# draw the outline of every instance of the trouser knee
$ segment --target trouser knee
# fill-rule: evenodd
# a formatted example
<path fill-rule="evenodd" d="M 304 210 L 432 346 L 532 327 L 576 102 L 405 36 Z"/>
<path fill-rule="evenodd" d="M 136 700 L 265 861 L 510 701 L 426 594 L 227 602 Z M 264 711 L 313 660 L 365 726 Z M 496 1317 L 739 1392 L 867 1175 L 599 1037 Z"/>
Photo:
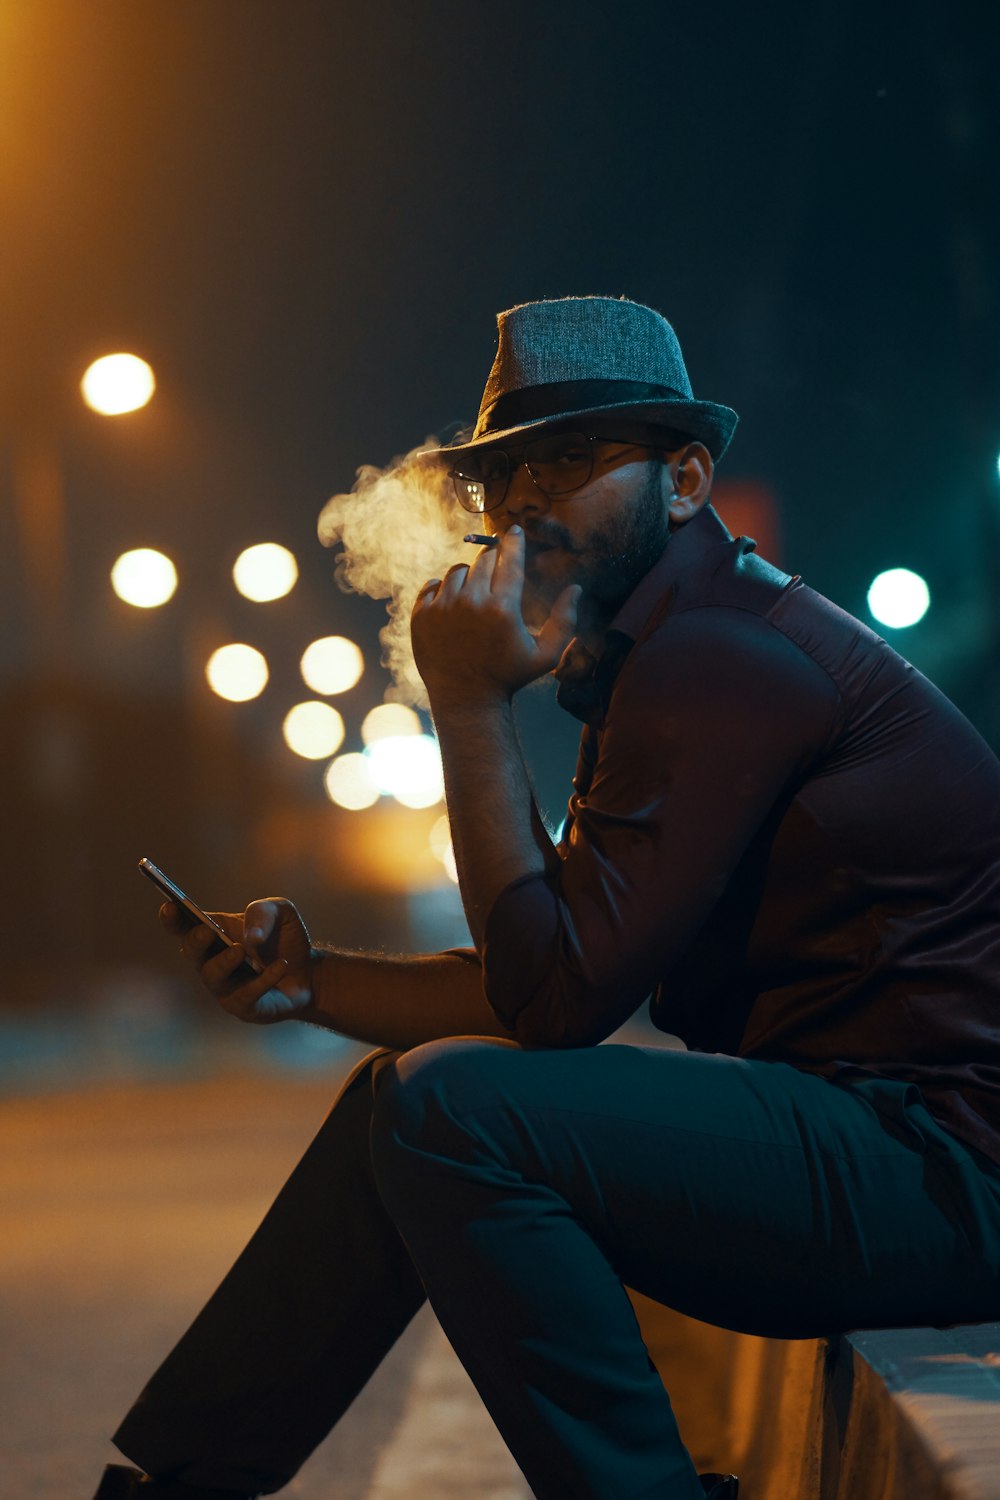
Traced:
<path fill-rule="evenodd" d="M 459 1038 L 427 1043 L 395 1058 L 384 1066 L 378 1078 L 372 1125 L 371 1145 L 376 1184 L 385 1205 L 392 1215 L 413 1202 L 415 1178 L 425 1184 L 436 1176 L 472 1175 L 495 1155 L 494 1137 L 477 1129 L 470 1116 L 483 1103 L 492 1058 L 512 1045 L 495 1039 Z"/>

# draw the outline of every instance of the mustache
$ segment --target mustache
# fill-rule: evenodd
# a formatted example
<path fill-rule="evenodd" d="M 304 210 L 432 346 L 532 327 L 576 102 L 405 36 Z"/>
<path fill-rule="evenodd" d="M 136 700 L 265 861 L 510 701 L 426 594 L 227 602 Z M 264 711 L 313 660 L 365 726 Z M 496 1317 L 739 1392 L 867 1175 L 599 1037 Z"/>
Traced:
<path fill-rule="evenodd" d="M 571 533 L 559 523 L 548 519 L 542 519 L 529 524 L 521 523 L 526 540 L 530 544 L 543 547 L 556 547 L 565 552 L 575 554 L 578 550 L 573 541 Z"/>

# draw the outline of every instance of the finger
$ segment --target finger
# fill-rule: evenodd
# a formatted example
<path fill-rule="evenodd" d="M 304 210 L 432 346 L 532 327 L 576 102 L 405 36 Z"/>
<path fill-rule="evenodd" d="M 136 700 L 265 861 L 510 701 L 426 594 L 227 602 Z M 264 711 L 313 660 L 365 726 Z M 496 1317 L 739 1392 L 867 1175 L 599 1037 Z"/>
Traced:
<path fill-rule="evenodd" d="M 483 547 L 470 566 L 467 580 L 463 592 L 478 599 L 486 598 L 491 591 L 499 555 L 498 547 Z"/>
<path fill-rule="evenodd" d="M 250 949 L 256 950 L 262 947 L 273 935 L 278 919 L 278 903 L 272 899 L 252 901 L 247 907 L 243 917 L 242 928 L 243 939 Z"/>
<path fill-rule="evenodd" d="M 549 670 L 557 664 L 575 631 L 579 604 L 582 591 L 579 585 L 572 585 L 563 591 L 556 600 L 547 619 L 536 637 L 536 646 L 543 660 L 549 664 Z"/>
<path fill-rule="evenodd" d="M 312 1000 L 311 987 L 285 979 L 274 983 L 260 995 L 249 1001 L 249 1009 L 240 1015 L 242 1019 L 263 1024 L 281 1020 L 300 1010 Z M 242 995 L 237 998 L 237 1003 L 247 1007 L 247 999 Z M 234 1009 L 232 1003 L 222 1000 L 224 1008 Z"/>
<path fill-rule="evenodd" d="M 166 901 L 160 907 L 158 913 L 159 918 L 166 931 L 173 936 L 182 936 L 188 934 L 197 925 L 192 915 L 178 904 L 172 901 Z M 222 913 L 209 913 L 212 917 L 232 935 L 233 923 L 239 921 L 232 914 Z"/>
<path fill-rule="evenodd" d="M 470 570 L 469 564 L 459 563 L 449 568 L 440 585 L 436 597 L 443 600 L 454 599 L 464 589 Z"/>
<path fill-rule="evenodd" d="M 441 584 L 441 580 L 433 577 L 422 585 L 416 597 L 413 609 L 414 613 L 425 604 L 434 599 Z"/>
<path fill-rule="evenodd" d="M 166 901 L 160 906 L 158 914 L 161 923 L 169 934 L 173 936 L 180 936 L 188 930 L 188 922 L 184 919 L 180 907 L 172 901 Z"/>
<path fill-rule="evenodd" d="M 261 998 L 272 990 L 276 990 L 287 977 L 287 963 L 283 960 L 276 960 L 261 971 L 256 977 L 249 981 L 244 981 L 240 967 L 243 957 L 242 950 L 231 950 L 219 958 L 225 958 L 231 967 L 227 971 L 220 962 L 208 987 L 227 1010 L 245 1019 L 256 1019 Z"/>
<path fill-rule="evenodd" d="M 200 978 L 213 994 L 227 993 L 234 988 L 234 976 L 242 963 L 246 960 L 246 952 L 242 944 L 234 944 L 207 956 L 200 966 Z"/>
<path fill-rule="evenodd" d="M 258 985 L 258 976 L 269 975 L 271 984 L 284 977 L 287 970 L 287 961 L 282 958 L 272 960 L 269 964 L 258 963 L 240 942 L 211 955 L 201 966 L 200 977 L 210 991 L 218 998 L 241 990 L 248 985 L 254 987 Z"/>
<path fill-rule="evenodd" d="M 181 954 L 200 970 L 216 949 L 226 946 L 218 932 L 202 923 L 186 931 L 183 935 L 180 947 Z"/>
<path fill-rule="evenodd" d="M 277 952 L 288 949 L 283 941 L 287 933 L 293 941 L 300 940 L 308 947 L 309 938 L 302 919 L 293 903 L 286 898 L 265 898 L 250 903 L 244 913 L 241 936 L 255 967 L 261 968 L 272 960 Z"/>
<path fill-rule="evenodd" d="M 496 550 L 498 554 L 492 581 L 492 592 L 504 602 L 520 606 L 524 580 L 525 548 L 524 534 L 520 526 L 511 526 Z"/>

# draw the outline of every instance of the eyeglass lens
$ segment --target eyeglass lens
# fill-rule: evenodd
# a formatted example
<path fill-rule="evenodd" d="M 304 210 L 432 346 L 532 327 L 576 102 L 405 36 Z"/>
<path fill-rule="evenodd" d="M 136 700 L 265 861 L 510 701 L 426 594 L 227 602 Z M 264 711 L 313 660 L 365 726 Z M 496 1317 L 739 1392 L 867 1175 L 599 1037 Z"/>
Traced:
<path fill-rule="evenodd" d="M 457 498 L 464 508 L 473 512 L 487 511 L 498 506 L 504 498 L 513 469 L 525 463 L 537 487 L 548 496 L 566 494 L 583 487 L 591 476 L 593 462 L 593 445 L 585 435 L 576 433 L 542 436 L 525 444 L 518 454 L 510 454 L 502 448 L 486 449 L 463 456 L 461 471 L 453 471 L 452 476 Z"/>

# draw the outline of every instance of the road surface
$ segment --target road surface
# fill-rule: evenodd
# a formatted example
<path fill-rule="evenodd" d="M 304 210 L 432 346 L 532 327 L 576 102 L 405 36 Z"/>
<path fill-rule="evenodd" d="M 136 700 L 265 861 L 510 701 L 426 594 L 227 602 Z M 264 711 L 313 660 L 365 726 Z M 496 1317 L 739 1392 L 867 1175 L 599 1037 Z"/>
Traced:
<path fill-rule="evenodd" d="M 3 1433 L 1 1463 L 3 1500 L 90 1500 L 104 1462 L 121 1460 L 107 1438 L 123 1410 L 224 1273 L 325 1114 L 343 1067 L 326 1079 L 245 1075 L 98 1086 L 0 1099 L 0 1304 L 0 1406 Z M 530 1494 L 429 1311 L 424 1310 L 331 1436 L 284 1492 L 298 1500 L 525 1500 Z"/>

